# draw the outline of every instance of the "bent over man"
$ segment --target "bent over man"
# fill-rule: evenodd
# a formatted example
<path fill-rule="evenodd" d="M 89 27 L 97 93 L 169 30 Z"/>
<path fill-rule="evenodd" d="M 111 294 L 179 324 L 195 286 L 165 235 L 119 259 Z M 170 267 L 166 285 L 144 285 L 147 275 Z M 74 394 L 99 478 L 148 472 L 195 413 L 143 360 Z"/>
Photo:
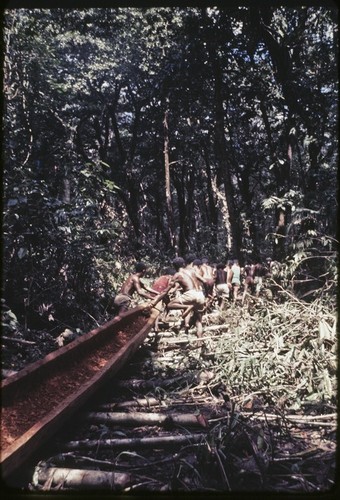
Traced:
<path fill-rule="evenodd" d="M 135 273 L 130 275 L 127 279 L 123 284 L 120 291 L 117 295 L 114 300 L 114 304 L 118 309 L 118 313 L 124 312 L 128 310 L 131 304 L 132 300 L 132 295 L 136 292 L 138 295 L 147 299 L 153 299 L 159 293 L 143 283 L 141 279 L 145 274 L 147 267 L 143 262 L 137 262 L 135 266 Z"/>
<path fill-rule="evenodd" d="M 182 291 L 180 296 L 175 298 L 167 305 L 167 309 L 183 309 L 184 325 L 187 333 L 189 329 L 189 313 L 193 308 L 193 311 L 197 333 L 197 337 L 202 337 L 202 318 L 205 302 L 205 297 L 196 275 L 185 268 L 185 262 L 183 258 L 178 257 L 173 260 L 172 264 L 176 271 L 171 282 L 175 286 Z"/>

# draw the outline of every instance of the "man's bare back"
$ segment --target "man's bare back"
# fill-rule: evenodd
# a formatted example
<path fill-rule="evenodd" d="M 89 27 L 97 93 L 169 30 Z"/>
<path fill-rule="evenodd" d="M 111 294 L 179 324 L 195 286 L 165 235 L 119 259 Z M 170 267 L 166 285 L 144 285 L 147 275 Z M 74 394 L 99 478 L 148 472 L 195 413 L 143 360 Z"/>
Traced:
<path fill-rule="evenodd" d="M 191 290 L 200 290 L 200 287 L 198 279 L 197 279 L 195 270 L 193 269 L 186 268 L 185 270 L 181 269 L 174 275 L 173 280 L 175 282 L 179 283 L 184 293 L 185 292 Z"/>
<path fill-rule="evenodd" d="M 199 279 L 194 269 L 189 266 L 184 267 L 185 263 L 183 258 L 179 257 L 173 260 L 173 265 L 176 270 L 176 272 L 171 283 L 174 288 L 181 288 L 181 295 L 171 300 L 167 306 L 167 310 L 174 309 L 179 309 L 183 311 L 182 316 L 184 320 L 185 329 L 188 333 L 189 327 L 189 315 L 192 311 L 193 315 L 194 315 L 198 338 L 202 336 L 202 322 L 201 322 L 205 299 L 199 283 Z"/>
<path fill-rule="evenodd" d="M 118 295 L 115 298 L 114 303 L 120 312 L 126 311 L 130 307 L 131 303 L 132 296 L 136 291 L 139 296 L 148 299 L 152 299 L 159 294 L 158 292 L 145 285 L 141 280 L 141 278 L 144 274 L 146 270 L 145 264 L 141 263 L 136 263 L 136 272 L 130 275 L 123 284 Z"/>
<path fill-rule="evenodd" d="M 138 292 L 139 291 L 141 287 L 140 283 L 140 279 L 138 275 L 134 274 L 128 277 L 128 278 L 123 284 L 121 288 L 120 293 L 132 296 L 134 292 Z"/>

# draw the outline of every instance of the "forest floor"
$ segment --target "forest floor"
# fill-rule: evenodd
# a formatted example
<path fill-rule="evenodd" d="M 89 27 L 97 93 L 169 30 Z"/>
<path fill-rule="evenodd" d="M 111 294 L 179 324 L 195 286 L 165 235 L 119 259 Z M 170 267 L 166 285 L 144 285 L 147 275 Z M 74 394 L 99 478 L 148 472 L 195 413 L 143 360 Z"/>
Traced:
<path fill-rule="evenodd" d="M 227 490 L 253 490 L 299 492 L 330 491 L 335 484 L 337 408 L 336 403 L 337 378 L 336 318 L 319 303 L 305 304 L 292 297 L 284 303 L 254 302 L 245 307 L 231 305 L 223 312 L 215 310 L 204 317 L 203 347 L 199 349 L 194 327 L 185 335 L 178 318 L 155 338 L 155 348 L 145 369 L 150 377 L 170 378 L 181 375 L 188 381 L 180 389 L 163 391 L 162 396 L 169 405 L 190 397 L 190 403 L 199 413 L 206 412 L 210 427 L 210 443 L 214 458 L 210 464 L 210 480 L 215 475 L 215 483 Z"/>
<path fill-rule="evenodd" d="M 158 334 L 151 332 L 140 350 L 144 361 L 137 366 L 144 379 L 169 380 L 181 379 L 181 383 L 169 385 L 162 388 L 159 383 L 149 395 L 169 407 L 191 407 L 196 413 L 205 415 L 209 420 L 209 434 L 207 440 L 209 452 L 184 459 L 176 477 L 178 488 L 188 491 L 233 491 L 328 492 L 335 488 L 336 459 L 337 389 L 337 348 L 335 311 L 318 301 L 307 304 L 290 295 L 284 302 L 249 301 L 247 306 L 229 305 L 224 311 L 214 310 L 204 316 L 203 327 L 203 347 L 198 347 L 194 326 L 185 335 L 179 315 L 173 314 L 167 323 L 162 325 Z M 8 327 L 2 347 L 2 368 L 7 376 L 13 370 L 18 370 L 55 349 L 60 341 L 47 332 L 26 332 L 17 328 L 11 331 Z M 14 320 L 7 311 L 7 324 Z M 164 491 L 169 491 L 169 485 L 164 485 Z"/>

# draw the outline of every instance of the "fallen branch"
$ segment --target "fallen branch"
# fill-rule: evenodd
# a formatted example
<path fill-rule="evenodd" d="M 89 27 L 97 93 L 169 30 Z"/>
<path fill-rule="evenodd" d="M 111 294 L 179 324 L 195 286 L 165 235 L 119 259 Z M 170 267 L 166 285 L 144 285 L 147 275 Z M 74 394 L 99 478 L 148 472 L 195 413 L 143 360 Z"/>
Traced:
<path fill-rule="evenodd" d="M 97 468 L 104 467 L 112 469 L 116 465 L 114 462 L 107 460 L 103 460 L 92 458 L 89 456 L 82 456 L 75 453 L 71 451 L 72 452 L 61 453 L 50 458 L 45 462 L 47 467 L 53 466 L 57 467 L 59 465 L 65 465 L 66 461 L 70 464 L 72 460 L 73 465 L 79 464 L 77 465 L 82 466 L 85 464 L 91 464 L 91 466 L 96 466 Z"/>
<path fill-rule="evenodd" d="M 242 412 L 243 415 L 246 415 L 257 420 L 271 421 L 276 420 L 285 420 L 291 423 L 296 423 L 308 425 L 323 426 L 335 426 L 336 422 L 337 414 L 320 415 L 310 416 L 294 416 L 284 415 L 266 414 L 263 416 L 257 413 L 253 413 L 249 414 L 248 412 Z M 209 419 L 209 423 L 220 421 L 230 418 L 225 416 L 214 419 Z M 334 422 L 325 422 L 325 420 L 334 420 Z"/>
<path fill-rule="evenodd" d="M 284 461 L 288 460 L 292 461 L 297 460 L 315 459 L 316 457 L 328 460 L 333 459 L 335 455 L 335 451 L 323 450 L 318 447 L 309 448 L 296 453 L 290 453 L 289 456 L 278 456 L 273 458 L 273 461 Z"/>
<path fill-rule="evenodd" d="M 113 411 L 117 409 L 129 408 L 137 406 L 141 407 L 162 406 L 166 406 L 165 403 L 155 398 L 152 397 L 148 398 L 137 398 L 134 400 L 115 403 L 102 404 L 97 408 L 101 411 Z"/>
<path fill-rule="evenodd" d="M 106 413 L 102 412 L 91 412 L 86 416 L 86 420 L 92 422 L 96 423 L 115 424 L 131 426 L 150 425 L 162 425 L 171 426 L 175 425 L 186 426 L 194 426 L 207 427 L 207 422 L 203 415 L 184 414 L 168 415 L 157 413 L 150 413 L 128 412 L 130 413 L 110 412 Z"/>
<path fill-rule="evenodd" d="M 34 345 L 37 343 L 33 341 L 29 341 L 22 339 L 15 338 L 13 337 L 1 336 L 1 340 L 2 340 L 10 342 L 17 343 L 25 345 Z"/>
<path fill-rule="evenodd" d="M 188 336 L 180 338 L 173 338 L 169 340 L 167 340 L 163 343 L 169 344 L 173 344 L 188 343 L 200 341 L 205 340 L 210 340 L 220 338 L 222 337 L 219 335 L 214 335 L 212 336 L 204 336 L 199 338 L 197 337 L 190 337 Z"/>
<path fill-rule="evenodd" d="M 337 413 L 326 415 L 305 416 L 299 415 L 295 416 L 285 415 L 281 415 L 267 414 L 263 417 L 264 416 L 253 414 L 254 418 L 261 420 L 263 419 L 272 420 L 277 420 L 279 419 L 286 420 L 292 423 L 299 423 L 311 425 L 318 425 L 323 426 L 321 425 L 329 426 L 336 425 Z M 334 422 L 325 422 L 325 420 L 334 420 Z"/>
<path fill-rule="evenodd" d="M 98 327 L 101 325 L 98 322 L 92 315 L 82 308 L 78 306 L 78 310 L 79 309 L 86 314 L 95 322 Z"/>
<path fill-rule="evenodd" d="M 166 388 L 176 384 L 190 383 L 195 380 L 195 375 L 191 374 L 184 376 L 180 376 L 172 378 L 162 379 L 139 380 L 137 379 L 122 380 L 118 381 L 115 385 L 118 389 L 126 389 L 142 391 L 143 390 L 152 390 L 158 387 Z"/>
<path fill-rule="evenodd" d="M 226 330 L 224 329 L 229 330 L 230 328 L 231 327 L 227 324 L 219 324 L 217 325 L 206 326 L 204 327 L 204 331 Z"/>
<path fill-rule="evenodd" d="M 145 449 L 162 449 L 170 446 L 181 446 L 184 444 L 200 444 L 205 445 L 205 434 L 188 434 L 184 435 L 165 436 L 144 438 L 126 438 L 116 439 L 94 440 L 85 440 L 71 441 L 65 444 L 64 446 L 66 450 L 89 449 L 107 448 L 111 448 L 116 450 L 121 449 L 134 449 L 138 448 Z"/>
<path fill-rule="evenodd" d="M 72 459 L 75 464 L 79 464 L 81 467 L 85 464 L 90 464 L 99 468 L 104 467 L 111 469 L 115 468 L 117 470 L 128 469 L 130 472 L 140 470 L 157 465 L 165 464 L 171 462 L 177 462 L 183 455 L 188 453 L 200 446 L 205 444 L 203 440 L 200 442 L 187 444 L 183 446 L 176 452 L 159 459 L 151 460 L 136 453 L 124 451 L 120 453 L 117 458 L 113 461 L 96 459 L 86 456 L 78 455 L 77 452 L 72 451 L 64 453 L 51 457 L 46 463 L 49 467 L 50 462 L 52 466 L 56 467 L 59 465 L 64 465 L 66 460 L 70 463 Z M 142 464 L 133 465 L 130 460 L 124 463 L 118 462 L 118 457 L 120 458 L 127 454 L 135 456 L 133 457 L 143 458 L 146 462 Z"/>

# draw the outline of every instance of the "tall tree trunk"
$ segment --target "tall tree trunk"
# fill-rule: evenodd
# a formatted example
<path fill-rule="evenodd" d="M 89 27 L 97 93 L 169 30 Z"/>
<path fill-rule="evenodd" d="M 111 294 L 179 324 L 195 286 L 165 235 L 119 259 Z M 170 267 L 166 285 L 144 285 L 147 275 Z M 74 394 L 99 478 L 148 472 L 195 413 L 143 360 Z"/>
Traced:
<path fill-rule="evenodd" d="M 71 192 L 70 179 L 67 177 L 66 176 L 63 180 L 62 189 L 62 201 L 65 203 L 69 204 L 71 201 Z"/>
<path fill-rule="evenodd" d="M 203 140 L 202 143 L 202 148 L 203 156 L 206 165 L 207 181 L 208 200 L 209 206 L 209 215 L 211 231 L 212 243 L 217 245 L 218 241 L 217 233 L 218 223 L 218 217 L 216 201 L 214 197 L 212 175 L 212 173 L 207 146 Z"/>
<path fill-rule="evenodd" d="M 185 189 L 182 175 L 179 179 L 175 174 L 173 180 L 177 195 L 177 200 L 179 216 L 178 246 L 179 251 L 181 255 L 186 253 L 188 238 L 187 240 L 188 235 L 187 220 L 186 214 Z"/>
<path fill-rule="evenodd" d="M 276 210 L 276 214 L 277 224 L 275 233 L 276 233 L 274 241 L 273 252 L 273 259 L 278 261 L 282 261 L 285 257 L 286 226 L 286 214 L 281 208 Z"/>
<path fill-rule="evenodd" d="M 168 232 L 171 248 L 174 249 L 176 245 L 174 231 L 174 226 L 173 209 L 171 193 L 170 163 L 169 154 L 169 135 L 168 118 L 169 110 L 168 108 L 169 100 L 167 97 L 166 105 L 167 103 L 166 109 L 164 115 L 163 126 L 164 124 L 164 158 L 165 180 L 166 211 L 167 215 L 168 227 Z"/>
<path fill-rule="evenodd" d="M 194 202 L 195 198 L 194 194 L 195 184 L 195 174 L 191 171 L 188 172 L 186 168 L 183 168 L 181 172 L 173 175 L 172 180 L 177 194 L 177 198 L 179 217 L 179 221 L 178 242 L 177 244 L 179 252 L 183 255 L 189 251 L 191 235 L 196 233 L 196 224 L 194 210 Z"/>
<path fill-rule="evenodd" d="M 225 124 L 222 91 L 222 72 L 218 58 L 218 54 L 211 49 L 210 53 L 213 71 L 215 88 L 215 147 L 220 176 L 223 181 L 228 209 L 228 215 L 231 234 L 231 249 L 232 253 L 235 257 L 240 258 L 241 242 L 241 236 L 237 219 L 237 215 L 234 200 L 234 191 L 231 178 L 230 163 L 228 160 L 226 142 L 224 130 L 225 130 Z"/>

